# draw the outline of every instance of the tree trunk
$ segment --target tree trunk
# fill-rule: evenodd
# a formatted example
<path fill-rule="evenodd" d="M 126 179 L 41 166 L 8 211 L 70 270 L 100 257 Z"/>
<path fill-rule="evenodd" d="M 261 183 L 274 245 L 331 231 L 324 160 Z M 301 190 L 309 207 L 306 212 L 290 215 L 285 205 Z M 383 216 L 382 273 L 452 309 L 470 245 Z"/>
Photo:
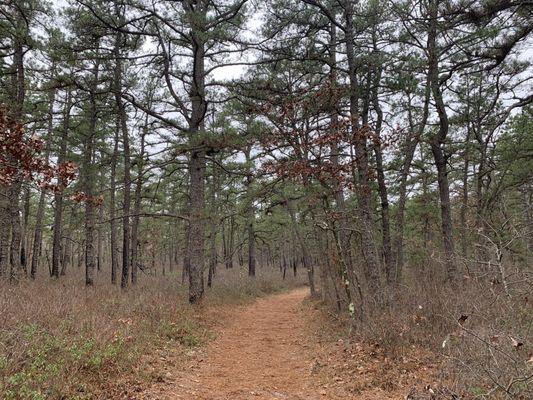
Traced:
<path fill-rule="evenodd" d="M 117 115 L 114 136 L 114 143 L 111 161 L 110 192 L 110 202 L 109 206 L 110 222 L 110 237 L 111 267 L 111 282 L 114 286 L 117 282 L 118 258 L 117 232 L 116 211 L 116 173 L 118 157 L 118 149 L 120 125 L 120 119 Z M 132 234 L 132 247 L 133 245 L 133 232 Z"/>
<path fill-rule="evenodd" d="M 89 127 L 84 142 L 83 158 L 82 162 L 83 178 L 83 182 L 82 186 L 85 194 L 85 267 L 86 271 L 85 282 L 86 286 L 94 286 L 95 256 L 95 206 L 97 203 L 94 191 L 94 180 L 93 161 L 94 145 L 98 115 L 97 104 L 97 88 L 99 76 L 100 61 L 97 57 L 92 73 L 93 75 L 89 95 Z"/>
<path fill-rule="evenodd" d="M 333 222 L 334 236 L 338 238 L 338 254 L 339 258 L 338 262 L 328 263 L 328 266 L 335 269 L 335 271 L 328 271 L 336 291 L 338 279 L 347 292 L 347 298 L 351 299 L 351 289 L 355 284 L 355 272 L 353 268 L 353 264 L 352 251 L 349 238 L 349 231 L 348 216 L 346 210 L 344 194 L 340 179 L 341 168 L 339 158 L 341 150 L 337 141 L 333 141 L 330 147 L 330 158 L 334 173 L 331 184 L 334 200 L 335 198 L 335 210 L 339 216 L 338 224 Z M 330 26 L 330 84 L 332 88 L 332 100 L 330 116 L 330 132 L 333 137 L 341 132 L 341 127 L 339 121 L 339 108 L 338 99 L 335 97 L 338 90 L 337 74 L 336 69 L 337 61 L 336 57 L 337 51 L 337 34 L 335 24 L 331 23 Z"/>
<path fill-rule="evenodd" d="M 370 291 L 371 296 L 375 298 L 378 294 L 380 288 L 379 263 L 375 248 L 374 231 L 372 216 L 371 201 L 371 189 L 369 183 L 369 175 L 366 132 L 359 125 L 358 98 L 358 83 L 356 71 L 354 47 L 353 4 L 348 0 L 344 3 L 346 24 L 345 33 L 348 68 L 348 76 L 350 84 L 350 120 L 355 152 L 355 160 L 357 167 L 357 188 L 359 217 L 362 225 L 361 227 L 362 247 L 365 259 L 365 273 Z"/>
<path fill-rule="evenodd" d="M 0 255 L 0 278 L 6 275 L 8 267 L 9 249 L 10 230 L 9 215 L 8 190 L 8 187 L 2 185 L 0 188 Z"/>
<path fill-rule="evenodd" d="M 184 239 L 184 247 L 185 245 L 184 252 L 183 263 L 181 280 L 183 285 L 185 283 L 186 279 L 188 279 L 190 267 L 190 254 L 189 256 L 190 246 L 189 244 L 190 240 L 190 233 L 189 222 L 187 222 L 185 226 Z M 190 216 L 190 212 L 188 212 L 188 216 Z"/>
<path fill-rule="evenodd" d="M 37 275 L 38 265 L 41 252 L 42 240 L 42 230 L 44 213 L 45 205 L 45 190 L 41 189 L 39 197 L 38 205 L 36 215 L 36 223 L 34 232 L 34 236 L 32 252 L 32 256 L 30 270 L 30 278 L 35 279 Z M 53 268 L 52 273 L 53 275 Z"/>
<path fill-rule="evenodd" d="M 65 242 L 64 247 L 63 254 L 61 258 L 61 270 L 60 274 L 61 276 L 65 276 L 67 270 L 71 263 L 73 259 L 73 252 L 72 250 L 73 246 L 73 242 L 71 238 L 69 236 L 67 231 L 66 237 L 68 238 Z"/>
<path fill-rule="evenodd" d="M 216 202 L 217 182 L 215 169 L 216 167 L 215 163 L 212 164 L 213 170 L 212 184 L 211 193 L 211 210 L 210 221 L 211 227 L 209 237 L 210 248 L 209 251 L 210 254 L 209 257 L 208 286 L 211 287 L 215 273 L 217 261 L 216 238 L 217 227 L 217 223 L 216 219 L 218 210 Z"/>
<path fill-rule="evenodd" d="M 121 286 L 123 288 L 128 286 L 130 270 L 130 218 L 131 196 L 131 174 L 130 170 L 131 166 L 130 155 L 129 135 L 127 124 L 127 116 L 124 104 L 122 98 L 122 64 L 120 50 L 122 43 L 122 33 L 117 31 L 115 39 L 115 43 L 114 54 L 115 58 L 114 81 L 115 101 L 122 135 L 124 162 L 124 185 L 123 208 L 123 216 L 122 220 L 123 228 L 122 253 L 122 263 Z M 137 284 L 137 269 L 132 266 L 131 277 L 131 284 Z M 118 16 L 119 12 L 117 3 L 114 7 Z"/>
<path fill-rule="evenodd" d="M 9 187 L 8 194 L 8 199 L 10 206 L 10 213 L 9 211 L 11 226 L 10 262 L 10 278 L 13 282 L 18 281 L 20 277 L 24 275 L 24 270 L 22 265 L 20 262 L 21 240 L 21 228 L 20 203 L 20 194 L 22 181 L 22 177 L 16 177 L 14 183 Z"/>
<path fill-rule="evenodd" d="M 54 196 L 54 200 L 55 206 L 54 210 L 53 227 L 52 252 L 52 276 L 58 277 L 59 271 L 61 250 L 62 232 L 63 197 L 64 197 L 63 192 L 67 183 L 62 179 L 59 183 L 59 187 Z M 60 146 L 58 154 L 58 165 L 63 165 L 66 161 L 67 143 L 70 127 L 70 113 L 72 105 L 72 94 L 70 89 L 68 89 L 63 119 Z"/>
<path fill-rule="evenodd" d="M 445 153 L 444 147 L 449 128 L 449 123 L 447 114 L 441 91 L 439 79 L 439 54 L 436 42 L 437 35 L 438 11 L 438 0 L 431 0 L 429 4 L 429 12 L 430 22 L 427 41 L 428 59 L 428 71 L 432 92 L 436 107 L 439 119 L 439 129 L 437 134 L 433 136 L 431 143 L 431 147 L 437 171 L 437 177 L 439 192 L 441 215 L 441 226 L 446 264 L 446 280 L 451 281 L 456 278 L 457 268 L 456 269 L 451 209 L 447 165 L 447 157 Z"/>
<path fill-rule="evenodd" d="M 145 137 L 148 131 L 148 118 L 146 118 L 144 127 L 143 128 L 140 140 L 140 151 L 139 158 L 137 162 L 137 174 L 134 195 L 134 209 L 131 228 L 131 259 L 132 277 L 137 275 L 138 267 L 138 245 L 139 215 L 141 212 L 143 173 L 144 164 L 145 142 Z"/>
<path fill-rule="evenodd" d="M 253 216 L 249 217 L 247 225 L 248 243 L 248 275 L 254 277 L 256 274 L 256 267 L 255 244 L 255 236 L 254 229 Z M 253 209 L 252 212 L 253 214 Z"/>
<path fill-rule="evenodd" d="M 248 204 L 246 214 L 246 220 L 248 240 L 248 275 L 254 277 L 256 274 L 255 240 L 254 223 L 255 218 L 254 211 L 254 207 L 251 187 L 253 180 L 251 168 L 251 146 L 247 146 L 245 150 L 246 164 L 246 197 Z"/>
<path fill-rule="evenodd" d="M 22 226 L 21 242 L 20 263 L 23 270 L 26 275 L 27 273 L 27 252 L 28 230 L 28 224 L 30 212 L 30 206 L 31 192 L 27 186 L 24 191 L 23 223 Z"/>
<path fill-rule="evenodd" d="M 229 231 L 223 229 L 223 250 L 226 269 L 233 269 L 233 261 L 234 251 L 233 247 L 234 239 L 234 216 L 230 216 L 228 220 L 229 226 Z M 225 222 L 222 227 L 225 228 Z"/>
<path fill-rule="evenodd" d="M 189 258 L 190 262 L 189 273 L 189 301 L 192 305 L 201 301 L 204 291 L 204 261 L 205 203 L 205 180 L 206 156 L 204 147 L 197 147 L 190 151 L 189 170 L 190 177 L 189 196 L 190 201 L 189 242 Z M 194 142 L 204 129 L 204 119 L 207 109 L 207 104 L 205 96 L 205 69 L 204 65 L 205 59 L 205 29 L 203 25 L 206 12 L 205 8 L 198 10 L 193 0 L 188 0 L 184 5 L 187 12 L 195 16 L 191 24 L 191 32 L 193 56 L 193 73 L 190 91 L 190 97 L 192 109 L 189 124 L 190 139 Z M 203 17 L 197 14 L 203 12 Z"/>
<path fill-rule="evenodd" d="M 101 271 L 103 263 L 104 252 L 103 248 L 104 238 L 103 224 L 104 220 L 104 208 L 103 204 L 98 204 L 98 219 L 96 231 L 97 235 L 97 268 L 98 274 Z M 104 177 L 102 172 L 100 175 L 100 193 L 104 193 L 105 188 L 104 185 Z"/>
<path fill-rule="evenodd" d="M 461 237 L 461 244 L 462 256 L 466 259 L 468 256 L 468 238 L 467 215 L 469 198 L 468 187 L 468 175 L 470 164 L 470 141 L 471 137 L 470 120 L 469 112 L 467 110 L 467 134 L 465 142 L 463 171 L 462 184 L 462 193 L 460 213 Z M 469 107 L 469 103 L 467 103 L 467 108 Z"/>
<path fill-rule="evenodd" d="M 204 151 L 192 151 L 190 163 L 190 208 L 189 241 L 189 258 L 190 262 L 189 269 L 189 302 L 193 304 L 197 303 L 202 299 L 204 291 L 204 281 L 203 277 L 204 265 L 204 252 L 205 208 L 204 189 L 205 163 L 206 163 Z"/>
<path fill-rule="evenodd" d="M 17 281 L 20 276 L 25 272 L 21 263 L 21 236 L 20 195 L 23 178 L 18 171 L 7 191 L 8 201 L 8 212 L 11 228 L 11 242 L 9 247 L 10 269 L 10 277 L 11 281 Z M 23 39 L 19 37 L 17 32 L 13 42 L 13 65 L 14 73 L 12 77 L 13 97 L 13 105 L 10 111 L 12 118 L 15 122 L 23 124 L 25 96 L 25 75 Z M 21 10 L 18 9 L 17 24 L 23 24 L 25 20 Z M 24 32 L 27 28 L 19 26 Z"/>
<path fill-rule="evenodd" d="M 415 134 L 413 134 L 415 130 L 415 125 L 412 117 L 411 102 L 411 97 L 409 97 L 408 113 L 409 127 L 410 127 L 409 136 L 406 140 L 405 146 L 404 157 L 400 173 L 399 195 L 398 202 L 398 208 L 396 216 L 396 226 L 395 249 L 396 263 L 395 278 L 396 284 L 401 282 L 404 263 L 404 243 L 403 245 L 404 233 L 405 211 L 407 196 L 407 183 L 412 163 L 416 149 L 426 126 L 429 113 L 429 104 L 431 91 L 429 79 L 429 74 L 426 78 L 426 82 L 422 117 Z"/>
<path fill-rule="evenodd" d="M 310 291 L 311 296 L 316 296 L 316 291 L 314 281 L 314 269 L 311 263 L 309 255 L 309 251 L 307 245 L 297 222 L 296 217 L 293 201 L 286 198 L 286 205 L 291 221 L 293 231 L 302 252 L 302 259 L 303 265 L 307 272 Z M 296 275 L 296 267 L 294 271 Z"/>
<path fill-rule="evenodd" d="M 381 130 L 383 119 L 383 113 L 379 101 L 379 87 L 381 79 L 381 66 L 375 73 L 372 91 L 372 98 L 373 106 L 377 116 L 375 128 L 376 142 L 374 146 L 374 152 L 376 160 L 376 166 L 378 186 L 381 203 L 382 240 L 384 261 L 385 261 L 385 276 L 388 284 L 392 283 L 393 261 L 391 242 L 388 192 L 386 184 L 384 171 L 381 138 Z M 373 37 L 374 51 L 377 51 L 377 40 L 375 32 L 373 32 Z"/>
<path fill-rule="evenodd" d="M 35 280 L 37 272 L 42 243 L 42 232 L 45 204 L 45 190 L 43 187 L 40 192 L 37 210 L 36 214 L 34 235 L 31 264 L 30 269 L 30 277 Z M 55 99 L 56 91 L 55 89 L 50 91 L 49 96 L 49 103 L 47 127 L 47 143 L 45 153 L 45 162 L 48 163 L 49 156 L 52 139 L 53 127 L 53 110 Z M 59 277 L 54 274 L 54 266 L 52 263 L 52 277 Z M 53 230 L 55 234 L 55 224 Z M 55 205 L 57 208 L 57 203 Z"/>

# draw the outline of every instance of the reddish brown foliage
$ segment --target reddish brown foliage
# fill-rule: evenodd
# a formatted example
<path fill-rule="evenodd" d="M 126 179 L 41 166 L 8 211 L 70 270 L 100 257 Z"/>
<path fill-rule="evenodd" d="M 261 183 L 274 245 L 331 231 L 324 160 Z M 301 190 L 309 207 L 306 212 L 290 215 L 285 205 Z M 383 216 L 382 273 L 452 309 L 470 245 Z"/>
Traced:
<path fill-rule="evenodd" d="M 69 198 L 74 201 L 79 203 L 83 202 L 84 203 L 88 203 L 90 202 L 93 206 L 97 207 L 102 205 L 104 200 L 103 196 L 102 195 L 96 196 L 89 196 L 85 193 L 81 192 L 76 192 Z"/>
<path fill-rule="evenodd" d="M 75 178 L 76 166 L 73 162 L 64 163 L 57 166 L 52 166 L 42 155 L 44 144 L 43 140 L 34 136 L 26 137 L 23 125 L 11 119 L 5 109 L 0 107 L 0 184 L 7 185 L 11 185 L 16 179 L 31 182 L 35 182 L 38 186 L 47 190 L 55 191 L 60 190 L 69 184 Z"/>
<path fill-rule="evenodd" d="M 346 89 L 334 83 L 326 82 L 311 90 L 307 88 L 300 93 L 295 93 L 290 96 L 276 93 L 269 95 L 263 104 L 257 107 L 256 112 L 266 117 L 272 124 L 272 129 L 261 138 L 261 145 L 273 158 L 262 164 L 262 172 L 297 181 L 305 184 L 311 179 L 338 190 L 345 188 L 356 191 L 356 185 L 353 178 L 357 157 L 354 147 L 359 143 L 367 143 L 367 152 L 372 153 L 372 148 L 397 146 L 405 133 L 398 127 L 383 129 L 378 135 L 371 123 L 366 123 L 354 131 L 350 119 L 341 112 L 342 104 Z M 369 181 L 376 180 L 376 170 L 369 168 L 367 173 Z"/>

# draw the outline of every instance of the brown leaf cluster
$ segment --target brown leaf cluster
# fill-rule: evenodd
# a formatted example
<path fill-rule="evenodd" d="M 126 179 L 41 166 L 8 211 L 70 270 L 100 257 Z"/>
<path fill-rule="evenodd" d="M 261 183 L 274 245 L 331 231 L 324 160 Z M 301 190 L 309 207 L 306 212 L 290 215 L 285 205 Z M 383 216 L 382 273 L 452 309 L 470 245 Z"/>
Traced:
<path fill-rule="evenodd" d="M 53 191 L 59 191 L 66 187 L 75 177 L 77 168 L 76 164 L 72 162 L 63 163 L 57 166 L 52 165 L 43 155 L 44 144 L 43 140 L 35 136 L 28 137 L 25 133 L 23 125 L 16 121 L 13 121 L 4 107 L 0 107 L 0 184 L 8 186 L 17 181 L 35 182 L 42 189 Z"/>

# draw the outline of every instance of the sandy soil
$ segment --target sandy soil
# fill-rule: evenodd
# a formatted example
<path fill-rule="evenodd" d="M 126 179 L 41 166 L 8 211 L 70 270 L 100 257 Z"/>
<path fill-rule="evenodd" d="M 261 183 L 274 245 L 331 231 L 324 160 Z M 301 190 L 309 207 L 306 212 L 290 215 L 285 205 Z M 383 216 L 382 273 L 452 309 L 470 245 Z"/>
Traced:
<path fill-rule="evenodd" d="M 304 300 L 308 294 L 308 289 L 303 288 L 289 292 L 260 299 L 249 305 L 228 310 L 218 309 L 212 320 L 217 320 L 216 337 L 208 343 L 207 347 L 190 353 L 186 360 L 164 351 L 154 357 L 160 360 L 152 366 L 158 377 L 156 384 L 134 396 L 130 392 L 127 399 L 160 400 L 187 399 L 194 400 L 341 400 L 367 400 L 416 398 L 407 395 L 414 380 L 421 386 L 424 380 L 419 377 L 426 374 L 426 361 L 422 360 L 412 371 L 398 372 L 380 357 L 375 357 L 375 351 L 361 349 L 362 345 L 353 343 L 348 347 L 344 341 L 319 340 L 320 335 L 312 328 L 313 310 Z"/>
<path fill-rule="evenodd" d="M 228 315 L 222 316 L 225 320 L 216 333 L 216 338 L 210 342 L 202 356 L 197 356 L 186 371 L 174 374 L 170 371 L 166 372 L 165 383 L 153 387 L 150 395 L 142 398 L 162 399 L 219 400 L 270 399 L 311 400 L 328 399 L 325 390 L 315 387 L 313 375 L 312 341 L 306 328 L 305 313 L 302 313 L 302 302 L 309 292 L 306 288 L 260 299 L 252 304 L 244 307 L 239 307 Z"/>

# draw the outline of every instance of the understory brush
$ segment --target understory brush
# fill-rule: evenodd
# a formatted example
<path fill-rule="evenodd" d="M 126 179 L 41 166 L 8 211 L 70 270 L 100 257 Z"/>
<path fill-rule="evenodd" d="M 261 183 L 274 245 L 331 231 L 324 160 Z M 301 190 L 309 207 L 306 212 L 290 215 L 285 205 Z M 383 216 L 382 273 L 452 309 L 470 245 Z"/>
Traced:
<path fill-rule="evenodd" d="M 409 398 L 460 399 L 533 399 L 533 309 L 531 301 L 532 285 L 527 275 L 518 271 L 513 275 L 513 287 L 505 287 L 499 280 L 480 277 L 465 276 L 453 285 L 444 285 L 436 279 L 415 277 L 396 287 L 387 289 L 385 306 L 376 306 L 368 310 L 364 320 L 353 323 L 350 335 L 363 342 L 381 347 L 387 356 L 400 361 L 419 350 L 431 352 L 438 365 L 436 383 L 441 389 L 432 388 L 426 397 L 413 397 Z M 350 325 L 348 317 L 340 317 L 346 326 Z"/>
<path fill-rule="evenodd" d="M 237 268 L 232 270 L 224 270 L 216 277 L 215 282 L 211 290 L 207 294 L 207 302 L 238 303 L 242 303 L 253 299 L 259 297 L 303 286 L 307 283 L 307 279 L 303 272 L 295 277 L 291 276 L 286 279 L 282 278 L 280 271 L 272 269 L 264 269 L 258 272 L 257 276 L 253 277 L 249 277 L 247 271 Z"/>
<path fill-rule="evenodd" d="M 179 284 L 178 276 L 143 276 L 138 285 L 123 290 L 108 283 L 106 274 L 100 274 L 94 287 L 84 287 L 81 271 L 73 271 L 73 275 L 56 281 L 41 277 L 36 281 L 23 281 L 16 285 L 0 282 L 0 396 L 1 400 L 22 399 L 82 399 L 105 398 L 104 392 L 110 393 L 114 385 L 126 375 L 142 372 L 142 356 L 157 348 L 169 345 L 184 349 L 203 345 L 210 337 L 202 312 L 203 308 L 192 307 L 187 302 L 187 286 Z M 215 279 L 212 290 L 208 290 L 204 304 L 208 306 L 239 303 L 300 284 L 298 279 L 282 280 L 276 271 L 260 270 L 256 279 L 250 278 L 236 267 L 230 271 L 221 270 Z"/>

